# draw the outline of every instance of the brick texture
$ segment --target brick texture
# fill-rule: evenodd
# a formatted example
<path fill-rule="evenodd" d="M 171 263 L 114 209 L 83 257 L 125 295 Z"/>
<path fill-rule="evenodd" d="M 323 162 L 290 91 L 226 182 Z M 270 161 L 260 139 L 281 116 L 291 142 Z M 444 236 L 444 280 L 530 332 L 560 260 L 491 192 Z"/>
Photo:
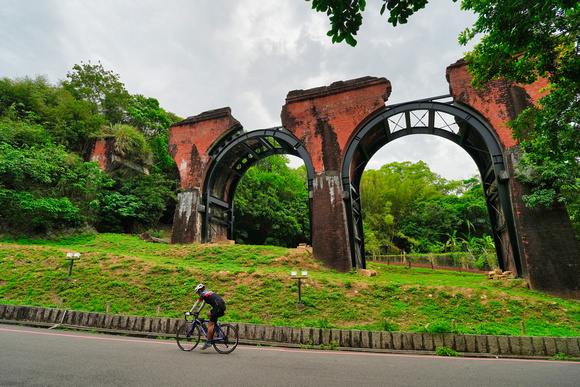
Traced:
<path fill-rule="evenodd" d="M 340 174 L 343 153 L 352 135 L 363 120 L 378 109 L 383 109 L 391 90 L 391 83 L 385 78 L 366 77 L 344 82 L 336 82 L 329 86 L 305 90 L 298 90 L 288 93 L 281 115 L 282 125 L 300 139 L 310 154 L 315 172 L 312 209 L 313 213 L 312 234 L 313 256 L 327 266 L 343 272 L 349 271 L 352 266 L 346 219 L 346 210 L 343 202 Z"/>

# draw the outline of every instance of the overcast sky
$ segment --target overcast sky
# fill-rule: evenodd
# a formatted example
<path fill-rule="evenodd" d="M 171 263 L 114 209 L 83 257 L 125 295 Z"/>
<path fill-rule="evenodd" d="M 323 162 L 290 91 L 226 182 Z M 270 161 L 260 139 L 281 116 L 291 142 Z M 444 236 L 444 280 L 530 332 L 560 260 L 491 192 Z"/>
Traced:
<path fill-rule="evenodd" d="M 2 0 L 0 7 L 0 77 L 16 78 L 44 75 L 54 84 L 64 79 L 75 63 L 100 61 L 106 70 L 119 74 L 129 93 L 156 98 L 163 108 L 185 118 L 209 110 L 229 106 L 234 117 L 248 130 L 279 126 L 281 109 L 289 91 L 329 85 L 333 82 L 367 76 L 385 77 L 392 82 L 392 93 L 388 104 L 447 94 L 449 90 L 445 77 L 446 67 L 461 58 L 468 49 L 457 44 L 459 32 L 474 23 L 475 15 L 459 10 L 459 4 L 449 0 L 433 0 L 406 24 L 393 28 L 379 12 L 382 0 L 368 0 L 363 25 L 357 36 L 358 45 L 353 48 L 344 43 L 334 45 L 326 34 L 329 29 L 328 17 L 311 9 L 311 3 L 303 0 L 133 0 L 74 1 L 70 0 Z M 415 135 L 389 143 L 371 161 L 368 168 L 378 169 L 381 165 L 394 161 L 426 161 L 433 171 L 449 179 L 467 178 L 477 173 L 476 165 L 463 150 L 451 142 L 434 136 Z"/>

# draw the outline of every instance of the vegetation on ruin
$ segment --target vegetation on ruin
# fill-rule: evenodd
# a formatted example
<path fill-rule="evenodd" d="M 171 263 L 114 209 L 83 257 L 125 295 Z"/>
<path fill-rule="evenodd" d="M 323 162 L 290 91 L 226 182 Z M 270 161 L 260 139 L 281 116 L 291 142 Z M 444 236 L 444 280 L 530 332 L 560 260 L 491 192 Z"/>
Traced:
<path fill-rule="evenodd" d="M 341 273 L 324 268 L 304 248 L 292 249 L 269 246 L 235 245 L 171 245 L 144 242 L 136 236 L 113 234 L 89 234 L 55 241 L 33 240 L 3 240 L 0 244 L 0 303 L 54 307 L 71 308 L 75 310 L 104 312 L 110 302 L 110 313 L 155 316 L 159 305 L 160 316 L 179 317 L 194 303 L 193 289 L 200 281 L 227 299 L 228 309 L 224 320 L 273 325 L 399 331 L 416 331 L 511 335 L 521 335 L 521 322 L 524 321 L 526 334 L 537 336 L 580 336 L 580 301 L 552 297 L 540 292 L 527 289 L 523 280 L 489 280 L 481 273 L 445 271 L 372 263 L 367 266 L 378 273 L 370 278 L 353 272 Z M 298 295 L 297 280 L 291 278 L 290 270 L 308 270 L 308 278 L 302 282 L 302 300 L 304 308 L 297 307 Z M 70 283 L 67 280 L 70 266 L 66 252 L 81 252 L 81 257 L 74 264 Z"/>

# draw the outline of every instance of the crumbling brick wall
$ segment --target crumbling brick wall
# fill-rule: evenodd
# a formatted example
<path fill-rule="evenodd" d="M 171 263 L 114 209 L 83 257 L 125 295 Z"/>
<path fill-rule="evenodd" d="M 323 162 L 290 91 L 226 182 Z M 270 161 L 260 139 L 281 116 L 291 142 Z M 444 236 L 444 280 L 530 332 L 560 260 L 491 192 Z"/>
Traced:
<path fill-rule="evenodd" d="M 178 201 L 174 216 L 171 243 L 190 244 L 194 242 L 201 242 L 201 218 L 200 211 L 206 210 L 202 205 L 202 192 L 205 176 L 212 159 L 207 153 L 211 146 L 222 136 L 231 130 L 241 125 L 231 114 L 231 109 L 229 107 L 205 112 L 199 115 L 190 117 L 171 126 L 169 134 L 169 153 L 176 163 L 179 170 L 183 192 L 178 195 Z"/>

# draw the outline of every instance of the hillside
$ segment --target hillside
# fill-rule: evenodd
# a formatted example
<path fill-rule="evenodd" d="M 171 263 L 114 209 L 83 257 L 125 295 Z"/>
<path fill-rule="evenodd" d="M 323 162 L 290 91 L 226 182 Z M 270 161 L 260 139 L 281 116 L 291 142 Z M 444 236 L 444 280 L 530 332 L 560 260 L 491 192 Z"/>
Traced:
<path fill-rule="evenodd" d="M 364 277 L 355 272 L 341 273 L 324 268 L 304 249 L 289 249 L 267 246 L 233 245 L 193 245 L 177 246 L 144 242 L 135 236 L 112 234 L 89 234 L 55 241 L 23 240 L 0 240 L 0 303 L 71 308 L 77 310 L 115 313 L 154 316 L 158 309 L 161 316 L 178 317 L 194 303 L 193 288 L 200 282 L 223 296 L 229 304 L 225 320 L 260 324 L 388 330 L 520 335 L 523 319 L 527 335 L 542 336 L 580 336 L 580 301 L 556 298 L 527 289 L 523 280 L 489 281 L 481 274 L 444 271 L 369 263 L 369 268 L 377 271 L 378 276 Z M 308 278 L 302 281 L 302 306 L 298 307 L 298 283 L 290 275 L 290 270 L 308 270 Z M 71 262 L 66 259 L 67 252 L 81 252 L 81 258 L 74 262 L 71 281 L 67 281 Z"/>

